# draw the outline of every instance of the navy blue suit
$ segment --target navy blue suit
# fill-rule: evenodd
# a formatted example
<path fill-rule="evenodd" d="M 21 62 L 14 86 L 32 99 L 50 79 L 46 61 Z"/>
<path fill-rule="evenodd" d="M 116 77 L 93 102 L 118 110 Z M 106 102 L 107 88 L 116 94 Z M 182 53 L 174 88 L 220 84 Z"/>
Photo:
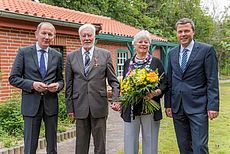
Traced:
<path fill-rule="evenodd" d="M 168 81 L 168 90 L 165 96 L 165 108 L 171 108 L 172 110 L 175 130 L 180 151 L 180 153 L 187 154 L 201 154 L 208 153 L 208 118 L 207 111 L 210 110 L 215 111 L 219 111 L 219 96 L 218 75 L 217 62 L 216 55 L 214 49 L 211 45 L 200 43 L 195 41 L 191 54 L 188 61 L 184 72 L 183 73 L 180 67 L 179 60 L 180 45 L 172 49 L 169 54 L 169 59 L 167 75 Z"/>
<path fill-rule="evenodd" d="M 35 45 L 31 45 L 23 48 L 20 48 L 13 64 L 9 79 L 10 84 L 22 90 L 21 112 L 23 116 L 24 122 L 24 142 L 25 146 L 24 151 L 25 154 L 35 154 L 38 145 L 38 141 L 41 123 L 42 118 L 45 124 L 47 145 L 47 154 L 53 154 L 57 153 L 57 145 L 56 140 L 58 112 L 58 92 L 62 90 L 64 86 L 64 82 L 62 72 L 62 58 L 60 53 L 50 47 L 48 53 L 47 71 L 45 76 L 43 79 L 39 71 L 39 68 L 37 54 L 37 50 Z M 33 87 L 33 82 L 35 81 L 42 82 L 47 84 L 59 82 L 59 88 L 57 92 L 51 92 L 47 91 L 43 93 L 36 91 Z"/>

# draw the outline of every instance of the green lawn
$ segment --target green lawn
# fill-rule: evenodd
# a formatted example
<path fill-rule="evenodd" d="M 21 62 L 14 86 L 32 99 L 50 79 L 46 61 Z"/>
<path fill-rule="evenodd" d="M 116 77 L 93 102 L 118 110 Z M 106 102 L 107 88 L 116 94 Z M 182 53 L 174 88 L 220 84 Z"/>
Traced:
<path fill-rule="evenodd" d="M 220 113 L 218 118 L 214 120 L 210 120 L 209 135 L 209 150 L 210 154 L 230 154 L 230 118 L 230 106 L 230 83 L 221 83 L 220 86 Z M 159 154 L 179 154 L 177 145 L 176 138 L 172 121 L 172 119 L 170 118 L 165 117 L 164 113 L 164 117 L 161 123 L 159 137 Z M 119 152 L 116 154 L 121 154 L 124 152 Z"/>

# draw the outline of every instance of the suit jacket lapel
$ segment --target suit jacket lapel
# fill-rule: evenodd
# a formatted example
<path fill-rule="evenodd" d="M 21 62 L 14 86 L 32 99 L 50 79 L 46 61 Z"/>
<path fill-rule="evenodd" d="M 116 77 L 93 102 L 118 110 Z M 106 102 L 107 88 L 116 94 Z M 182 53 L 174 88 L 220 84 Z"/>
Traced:
<path fill-rule="evenodd" d="M 98 56 L 98 51 L 96 47 L 94 47 L 93 55 L 90 63 L 89 70 L 89 75 L 90 73 L 93 68 L 95 64 L 95 59 L 98 59 L 99 55 Z"/>
<path fill-rule="evenodd" d="M 195 43 L 190 55 L 188 60 L 184 73 L 186 71 L 191 63 L 195 57 L 198 51 L 199 46 Z"/>
<path fill-rule="evenodd" d="M 31 47 L 31 53 L 36 67 L 39 72 L 39 67 L 37 53 L 36 46 L 34 45 L 32 46 Z"/>
<path fill-rule="evenodd" d="M 83 76 L 85 76 L 84 73 L 84 67 L 83 60 L 82 49 L 81 47 L 78 51 L 77 49 L 77 53 L 76 51 L 75 57 L 78 63 L 79 68 Z"/>
<path fill-rule="evenodd" d="M 171 60 L 172 65 L 175 64 L 175 71 L 177 71 L 179 76 L 182 78 L 183 72 L 181 69 L 179 60 L 180 52 L 180 45 L 176 47 L 172 52 L 173 52 L 171 56 L 172 57 Z"/>
<path fill-rule="evenodd" d="M 176 61 L 177 68 L 178 66 L 180 69 L 179 57 L 180 52 L 180 48 L 178 47 L 176 51 L 177 51 L 175 55 Z"/>
<path fill-rule="evenodd" d="M 50 48 L 48 51 L 48 58 L 47 67 L 47 71 L 46 71 L 47 73 L 52 65 L 53 53 L 53 52 Z"/>
<path fill-rule="evenodd" d="M 175 57 L 175 62 L 176 60 L 175 65 L 176 63 L 176 69 L 177 67 L 179 71 L 180 70 L 182 72 L 179 61 L 180 47 L 178 46 L 175 50 L 174 56 L 172 57 Z"/>

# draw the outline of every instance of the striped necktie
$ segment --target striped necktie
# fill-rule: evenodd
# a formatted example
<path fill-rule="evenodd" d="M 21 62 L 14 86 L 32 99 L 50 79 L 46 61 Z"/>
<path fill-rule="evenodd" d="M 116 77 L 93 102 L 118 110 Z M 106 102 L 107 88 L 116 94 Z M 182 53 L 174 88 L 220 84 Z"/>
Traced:
<path fill-rule="evenodd" d="M 186 53 L 190 50 L 187 49 L 183 49 L 182 54 L 183 52 L 182 57 L 181 64 L 181 68 L 182 72 L 184 72 L 187 64 L 188 53 Z"/>
<path fill-rule="evenodd" d="M 84 66 L 85 64 L 84 73 L 86 77 L 88 74 L 90 61 L 90 57 L 89 54 L 90 54 L 87 50 L 85 53 L 85 62 Z"/>

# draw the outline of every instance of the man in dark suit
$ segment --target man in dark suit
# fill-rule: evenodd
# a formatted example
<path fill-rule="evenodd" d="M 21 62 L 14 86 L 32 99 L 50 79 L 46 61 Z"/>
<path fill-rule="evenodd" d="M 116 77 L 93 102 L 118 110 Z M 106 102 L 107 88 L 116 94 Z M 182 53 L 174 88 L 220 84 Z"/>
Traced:
<path fill-rule="evenodd" d="M 168 79 L 168 90 L 165 97 L 165 101 L 166 115 L 173 118 L 176 135 L 179 148 L 181 154 L 208 154 L 208 118 L 213 119 L 218 116 L 219 106 L 219 96 L 218 75 L 216 54 L 213 47 L 210 45 L 198 42 L 193 39 L 195 28 L 193 21 L 190 19 L 184 18 L 179 20 L 176 24 L 177 37 L 180 43 L 180 45 L 172 49 L 169 54 L 169 59 L 167 75 Z"/>
<path fill-rule="evenodd" d="M 62 72 L 62 57 L 60 53 L 53 49 L 49 47 L 55 36 L 56 32 L 55 27 L 51 23 L 45 22 L 41 22 L 37 27 L 35 34 L 37 40 L 36 44 L 19 49 L 13 65 L 9 79 L 10 84 L 18 88 L 22 89 L 22 98 L 21 111 L 23 116 L 24 122 L 24 145 L 25 143 L 24 152 L 26 154 L 35 154 L 38 145 L 38 141 L 41 123 L 42 119 L 43 119 L 45 126 L 45 133 L 47 144 L 47 154 L 57 154 L 57 139 L 56 132 L 57 134 L 58 104 L 58 97 L 57 93 L 63 88 L 64 84 Z"/>
<path fill-rule="evenodd" d="M 116 77 L 111 57 L 110 52 L 104 49 L 100 48 L 94 46 L 95 38 L 95 27 L 90 24 L 85 24 L 79 28 L 79 33 L 81 41 L 82 47 L 79 49 L 71 53 L 67 56 L 66 71 L 66 95 L 67 111 L 70 116 L 76 118 L 76 154 L 88 154 L 89 148 L 90 138 L 91 132 L 92 134 L 95 148 L 94 151 L 95 154 L 105 154 L 106 132 L 106 121 L 108 113 L 107 87 L 106 80 L 107 78 L 108 83 L 112 88 L 112 97 L 113 101 L 117 100 L 119 93 L 119 83 Z M 117 105 L 112 104 L 112 108 Z"/>

